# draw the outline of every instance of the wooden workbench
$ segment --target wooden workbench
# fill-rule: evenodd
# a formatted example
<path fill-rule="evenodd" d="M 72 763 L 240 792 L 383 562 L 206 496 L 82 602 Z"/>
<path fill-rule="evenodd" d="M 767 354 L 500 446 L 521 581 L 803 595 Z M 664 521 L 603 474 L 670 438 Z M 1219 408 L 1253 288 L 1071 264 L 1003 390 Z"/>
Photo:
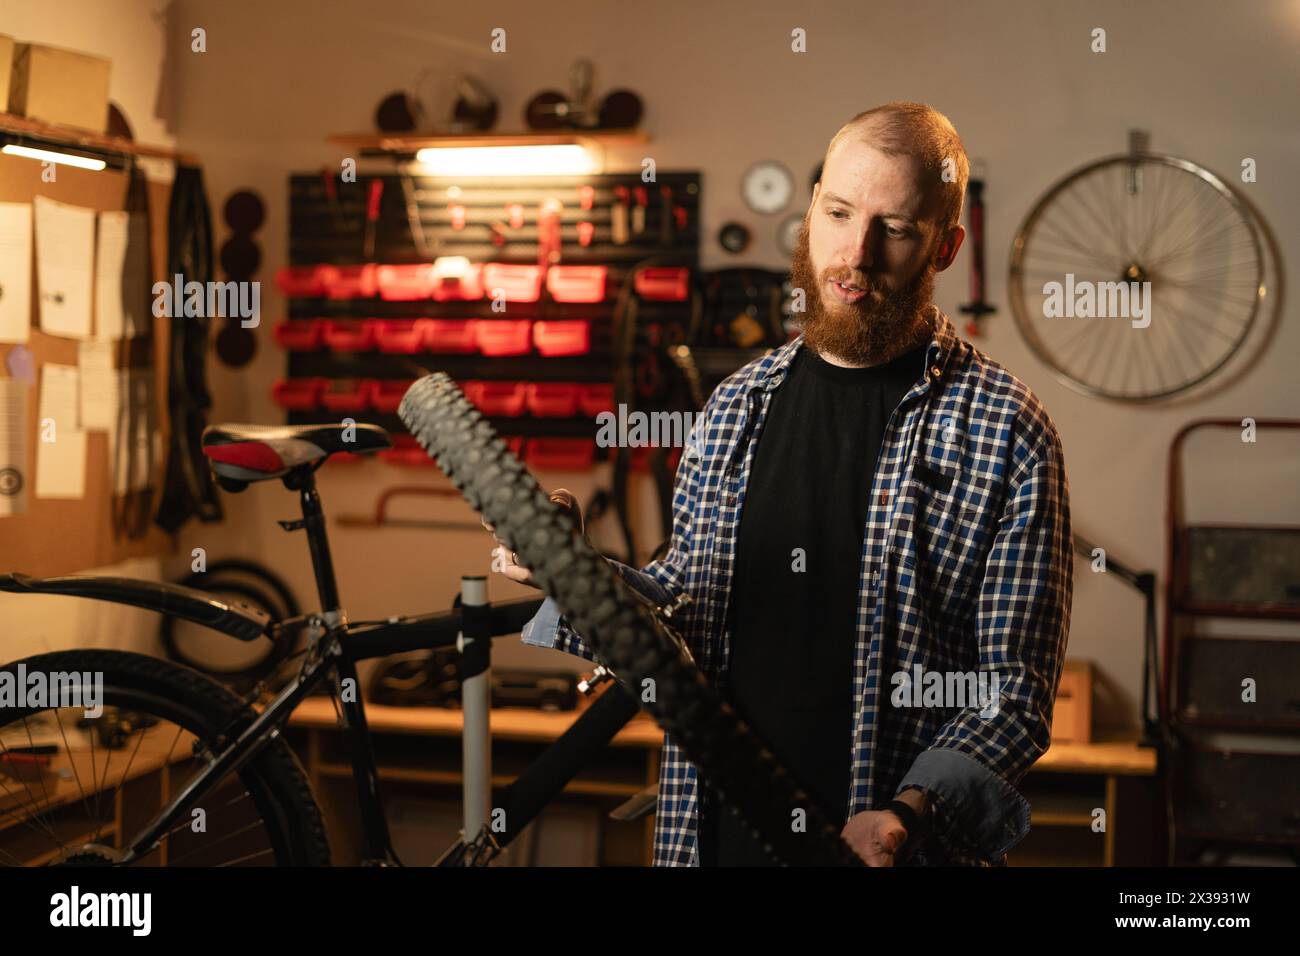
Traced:
<path fill-rule="evenodd" d="M 1034 766 L 1020 788 L 1031 804 L 1033 839 L 1011 853 L 1012 862 L 1114 865 L 1117 861 L 1117 834 L 1126 822 L 1138 829 L 1145 812 L 1122 807 L 1122 782 L 1127 778 L 1152 778 L 1156 771 L 1156 754 L 1125 735 L 1085 744 L 1055 743 Z M 627 772 L 607 774 L 597 767 L 572 781 L 564 794 L 626 798 L 657 782 L 659 755 L 663 734 L 644 712 L 632 720 L 610 743 L 613 750 L 644 750 L 643 774 L 632 777 Z M 521 708 L 495 708 L 490 718 L 494 747 L 493 786 L 504 787 L 514 779 L 520 767 L 496 759 L 497 745 L 510 743 L 534 745 L 538 750 L 554 741 L 577 720 L 582 711 L 546 712 Z M 461 712 L 453 709 L 366 705 L 368 726 L 377 740 L 387 737 L 460 738 L 462 725 Z M 307 733 L 305 760 L 314 782 L 351 776 L 350 764 L 328 753 L 328 739 L 337 732 L 337 715 L 327 698 L 310 698 L 298 707 L 289 725 Z M 459 766 L 420 765 L 418 759 L 387 759 L 379 753 L 380 777 L 389 781 L 460 786 Z M 1052 849 L 1048 836 L 1059 835 L 1085 847 L 1068 852 Z M 647 864 L 652 843 L 653 818 L 645 820 L 643 856 Z M 1093 831 L 1098 809 L 1105 811 L 1105 831 Z"/>

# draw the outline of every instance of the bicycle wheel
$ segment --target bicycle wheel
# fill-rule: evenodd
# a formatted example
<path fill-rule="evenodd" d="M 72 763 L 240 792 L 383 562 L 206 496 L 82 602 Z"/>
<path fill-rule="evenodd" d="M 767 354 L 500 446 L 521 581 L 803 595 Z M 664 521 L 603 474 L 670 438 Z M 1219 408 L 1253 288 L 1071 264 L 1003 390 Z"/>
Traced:
<path fill-rule="evenodd" d="M 1024 219 L 1013 242 L 1009 268 L 1009 296 L 1015 320 L 1030 347 L 1068 387 L 1087 395 L 1132 403 L 1152 402 L 1188 391 L 1208 379 L 1237 354 L 1254 325 L 1266 294 L 1262 239 L 1252 211 L 1219 176 L 1190 161 L 1163 155 L 1138 152 L 1099 160 L 1073 172 L 1051 188 Z M 1137 319 L 1129 295 L 1147 289 L 1145 317 Z M 1095 292 L 1096 300 L 1076 316 L 1073 289 L 1086 296 Z"/>
<path fill-rule="evenodd" d="M 252 710 L 214 680 L 163 660 L 127 652 L 74 650 L 41 655 L 0 667 L 0 681 L 29 689 L 0 710 L 0 865 L 115 865 L 149 820 L 207 765 L 204 751 L 254 718 Z M 186 811 L 177 826 L 138 865 L 205 866 L 252 865 L 329 865 L 329 849 L 322 818 L 298 761 L 284 740 L 276 738 L 239 772 L 230 774 L 193 803 L 203 814 Z M 102 718 L 85 721 L 85 699 L 52 700 L 47 693 L 33 703 L 34 674 L 50 686 L 68 687 L 68 675 L 95 675 L 81 679 L 92 682 L 102 674 Z"/>
<path fill-rule="evenodd" d="M 573 522 L 549 498 L 448 376 L 439 372 L 418 380 L 405 395 L 398 412 L 410 431 L 479 512 L 495 527 L 495 534 L 516 553 L 576 629 L 681 748 L 720 795 L 782 862 L 808 865 L 852 864 L 861 862 L 839 836 L 839 828 L 830 821 L 716 691 L 659 617 L 630 591 L 610 565 L 581 537 Z M 643 689 L 654 688 L 653 699 L 647 703 Z M 798 819 L 806 825 L 802 830 L 791 824 Z"/>

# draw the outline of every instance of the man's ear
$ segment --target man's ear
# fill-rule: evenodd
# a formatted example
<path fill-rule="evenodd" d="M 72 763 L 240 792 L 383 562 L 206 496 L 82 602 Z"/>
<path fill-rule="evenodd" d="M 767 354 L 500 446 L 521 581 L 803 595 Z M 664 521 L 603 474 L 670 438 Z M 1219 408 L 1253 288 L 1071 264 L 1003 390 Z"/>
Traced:
<path fill-rule="evenodd" d="M 967 230 L 959 224 L 952 228 L 940 242 L 934 256 L 933 260 L 936 271 L 941 272 L 947 269 L 953 262 L 963 242 Z"/>

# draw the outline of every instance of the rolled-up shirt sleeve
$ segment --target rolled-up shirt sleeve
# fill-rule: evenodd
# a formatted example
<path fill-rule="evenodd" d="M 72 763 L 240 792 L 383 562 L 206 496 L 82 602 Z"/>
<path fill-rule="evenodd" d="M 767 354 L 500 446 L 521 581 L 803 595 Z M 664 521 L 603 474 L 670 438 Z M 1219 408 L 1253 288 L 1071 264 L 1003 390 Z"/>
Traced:
<path fill-rule="evenodd" d="M 543 602 L 537 613 L 524 625 L 520 640 L 529 645 L 561 650 L 591 660 L 596 660 L 595 654 L 571 628 L 554 600 L 548 597 Z M 670 603 L 672 599 L 671 591 L 649 574 L 612 559 L 606 559 L 613 566 L 627 585 L 659 606 Z"/>
<path fill-rule="evenodd" d="M 942 726 L 927 750 L 920 753 L 896 790 L 919 786 L 935 795 L 934 837 L 943 849 L 996 861 L 1028 834 L 1030 807 L 1015 785 L 1050 745 L 1051 717 L 1067 643 L 1071 608 L 1073 559 L 1067 483 L 1059 437 L 1051 430 L 1014 479 L 987 560 L 979 597 L 976 625 L 980 669 L 1000 675 L 999 699 L 995 708 L 967 707 Z"/>

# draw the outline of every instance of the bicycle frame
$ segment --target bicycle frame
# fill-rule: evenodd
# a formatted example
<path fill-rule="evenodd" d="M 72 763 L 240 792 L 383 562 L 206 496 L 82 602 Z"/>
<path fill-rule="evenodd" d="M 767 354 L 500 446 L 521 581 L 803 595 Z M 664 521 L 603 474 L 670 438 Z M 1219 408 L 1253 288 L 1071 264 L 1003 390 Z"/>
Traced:
<path fill-rule="evenodd" d="M 541 605 L 541 597 L 492 606 L 486 602 L 486 581 L 481 577 L 462 577 L 462 610 L 350 624 L 339 602 L 323 512 L 314 481 L 314 468 L 303 468 L 284 476 L 284 485 L 299 492 L 303 518 L 279 523 L 286 530 L 306 530 L 322 612 L 306 616 L 310 646 L 298 674 L 254 720 L 227 736 L 219 736 L 207 753 L 208 763 L 148 824 L 124 851 L 120 861 L 124 865 L 147 856 L 181 820 L 182 815 L 225 776 L 241 769 L 268 743 L 276 738 L 298 704 L 332 677 L 334 697 L 351 757 L 363 830 L 364 862 L 377 865 L 396 863 L 378 789 L 378 775 L 357 677 L 356 662 L 403 652 L 455 645 L 461 653 L 464 777 L 464 825 L 461 839 L 439 860 L 445 865 L 480 862 L 481 850 L 498 851 L 510 838 L 500 842 L 490 828 L 491 788 L 490 747 L 490 641 L 495 637 L 519 632 Z M 603 746 L 637 711 L 633 698 L 627 697 L 584 714 L 553 748 L 563 753 L 547 765 L 545 754 L 516 781 L 553 795 L 598 746 Z M 521 797 L 508 830 L 515 835 L 539 812 L 546 799 L 535 792 Z"/>

